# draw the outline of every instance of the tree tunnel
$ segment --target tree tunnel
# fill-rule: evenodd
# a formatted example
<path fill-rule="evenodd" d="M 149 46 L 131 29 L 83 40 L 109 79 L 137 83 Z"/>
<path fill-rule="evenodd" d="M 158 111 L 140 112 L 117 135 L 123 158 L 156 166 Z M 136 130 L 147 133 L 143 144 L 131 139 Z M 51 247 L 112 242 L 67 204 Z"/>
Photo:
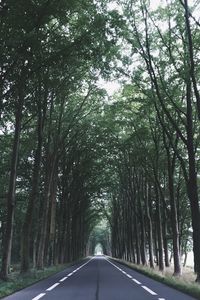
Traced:
<path fill-rule="evenodd" d="M 105 227 L 100 224 L 95 227 L 94 228 L 91 233 L 88 242 L 88 255 L 102 254 L 107 255 L 111 255 L 111 250 L 110 235 L 110 231 L 108 227 Z"/>
<path fill-rule="evenodd" d="M 102 244 L 98 243 L 95 247 L 94 251 L 94 255 L 103 255 L 104 254 L 103 249 L 103 248 Z"/>

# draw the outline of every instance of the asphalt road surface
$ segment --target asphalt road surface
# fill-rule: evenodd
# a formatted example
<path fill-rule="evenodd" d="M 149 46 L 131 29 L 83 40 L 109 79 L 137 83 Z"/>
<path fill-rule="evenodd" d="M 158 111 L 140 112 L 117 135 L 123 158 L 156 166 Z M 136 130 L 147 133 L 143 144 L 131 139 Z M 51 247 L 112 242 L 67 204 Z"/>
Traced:
<path fill-rule="evenodd" d="M 98 256 L 69 268 L 49 278 L 39 282 L 12 295 L 5 298 L 7 300 L 64 300 L 193 300 L 196 298 L 193 298 L 166 286 L 139 273 L 112 260 L 109 260 L 102 256 Z"/>

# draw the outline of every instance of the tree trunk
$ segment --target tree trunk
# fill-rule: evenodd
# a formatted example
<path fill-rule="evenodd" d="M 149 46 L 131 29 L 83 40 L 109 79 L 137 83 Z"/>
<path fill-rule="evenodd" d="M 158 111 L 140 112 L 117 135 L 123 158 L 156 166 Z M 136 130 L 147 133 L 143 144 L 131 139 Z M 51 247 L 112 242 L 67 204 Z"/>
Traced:
<path fill-rule="evenodd" d="M 54 169 L 53 179 L 52 181 L 50 199 L 50 233 L 49 240 L 51 252 L 51 259 L 50 264 L 53 265 L 55 260 L 54 261 L 55 255 L 55 246 L 56 228 L 56 196 L 57 190 L 58 172 L 58 161 L 56 161 Z"/>
<path fill-rule="evenodd" d="M 144 219 L 143 210 L 141 202 L 141 198 L 138 194 L 138 201 L 139 211 L 140 219 L 141 235 L 141 242 L 140 246 L 141 250 L 141 260 L 143 265 L 146 265 L 147 264 L 146 259 L 146 242 L 145 235 L 146 237 L 145 230 L 145 226 Z M 139 192 L 140 194 L 140 191 Z"/>
<path fill-rule="evenodd" d="M 138 226 L 137 219 L 135 215 L 134 219 L 135 221 L 134 223 L 135 227 L 134 225 L 135 232 L 133 233 L 135 233 L 136 249 L 136 263 L 139 265 L 141 262 L 141 254 L 139 245 L 139 241 L 138 232 L 139 234 L 138 229 L 139 229 Z"/>
<path fill-rule="evenodd" d="M 158 243 L 158 262 L 159 270 L 162 271 L 164 270 L 164 265 L 163 248 L 163 239 L 162 230 L 161 213 L 160 202 L 160 198 L 158 190 L 158 188 L 155 183 L 156 202 L 156 211 L 157 225 Z"/>
<path fill-rule="evenodd" d="M 14 222 L 15 200 L 16 183 L 17 171 L 17 167 L 19 152 L 20 135 L 21 129 L 22 117 L 22 113 L 24 100 L 22 91 L 20 86 L 19 94 L 19 98 L 16 111 L 15 122 L 15 127 L 13 144 L 11 162 L 11 167 L 10 172 L 8 192 L 7 203 L 7 212 L 5 233 L 4 237 L 3 246 L 2 263 L 0 277 L 1 279 L 6 280 L 8 279 L 9 267 L 11 257 L 12 239 Z"/>
<path fill-rule="evenodd" d="M 168 243 L 167 234 L 167 223 L 165 214 L 166 214 L 164 211 L 163 229 L 163 244 L 164 248 L 165 262 L 165 266 L 168 267 L 170 266 L 169 259 L 169 253 L 168 255 L 169 251 Z"/>
<path fill-rule="evenodd" d="M 197 175 L 196 164 L 195 150 L 193 138 L 193 121 L 192 114 L 191 91 L 191 82 L 189 78 L 187 80 L 186 94 L 187 92 L 187 146 L 189 162 L 189 172 L 187 188 L 188 196 L 190 201 L 191 213 L 192 217 L 193 239 L 194 264 L 195 271 L 197 275 L 196 281 L 200 283 L 200 258 L 199 260 L 200 252 L 200 211 L 198 193 Z"/>
<path fill-rule="evenodd" d="M 200 94 L 198 88 L 198 83 L 195 74 L 195 66 L 193 41 L 190 23 L 189 9 L 188 4 L 188 0 L 184 0 L 185 16 L 186 31 L 187 35 L 188 45 L 188 63 L 190 68 L 189 69 L 189 74 L 191 78 L 193 85 L 194 94 L 196 98 L 197 112 L 199 120 L 200 120 Z"/>
<path fill-rule="evenodd" d="M 37 257 L 37 269 L 43 269 L 44 267 L 44 261 L 45 245 L 47 234 L 48 219 L 49 207 L 49 200 L 53 175 L 54 172 L 55 160 L 56 159 L 55 154 L 50 155 L 50 153 L 47 154 L 46 163 L 46 169 L 45 182 L 44 199 L 44 203 L 42 215 L 42 219 L 40 235 Z"/>
<path fill-rule="evenodd" d="M 178 222 L 177 209 L 174 194 L 173 174 L 172 173 L 170 161 L 168 159 L 168 168 L 169 188 L 170 199 L 171 213 L 171 220 L 173 236 L 173 247 L 174 267 L 174 276 L 180 276 L 181 274 L 181 263 L 180 258 L 179 239 L 179 233 Z"/>
<path fill-rule="evenodd" d="M 145 198 L 146 200 L 146 210 L 147 214 L 148 230 L 148 237 L 149 253 L 149 257 L 150 267 L 153 268 L 154 268 L 153 250 L 153 240 L 152 225 L 152 221 L 151 217 L 150 212 L 149 202 L 151 202 L 151 188 L 148 184 L 147 186 L 147 190 Z"/>
<path fill-rule="evenodd" d="M 37 199 L 40 177 L 41 160 L 42 152 L 42 117 L 40 112 L 39 111 L 38 126 L 37 131 L 38 135 L 38 139 L 37 148 L 35 153 L 35 157 L 33 170 L 32 181 L 32 189 L 30 195 L 27 209 L 23 226 L 22 235 L 22 239 L 21 260 L 21 272 L 23 273 L 28 271 L 30 267 L 30 239 L 32 227 L 34 208 L 35 205 L 37 201 Z"/>

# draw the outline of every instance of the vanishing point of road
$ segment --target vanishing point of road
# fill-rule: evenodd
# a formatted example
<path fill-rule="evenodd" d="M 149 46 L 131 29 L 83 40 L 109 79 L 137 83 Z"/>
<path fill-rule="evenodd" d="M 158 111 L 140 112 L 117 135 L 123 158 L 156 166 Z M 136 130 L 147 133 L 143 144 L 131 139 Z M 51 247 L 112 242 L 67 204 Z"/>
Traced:
<path fill-rule="evenodd" d="M 195 299 L 165 285 L 147 277 L 131 269 L 103 256 L 96 256 L 81 263 L 74 265 L 59 273 L 47 279 L 43 280 L 8 297 L 4 298 L 4 300 L 75 300 L 195 300 Z"/>

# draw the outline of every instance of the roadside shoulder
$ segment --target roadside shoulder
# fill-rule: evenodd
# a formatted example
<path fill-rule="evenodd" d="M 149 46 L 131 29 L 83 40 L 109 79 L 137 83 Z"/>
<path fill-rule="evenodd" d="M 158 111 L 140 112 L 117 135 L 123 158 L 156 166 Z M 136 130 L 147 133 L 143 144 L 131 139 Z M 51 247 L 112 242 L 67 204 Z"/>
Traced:
<path fill-rule="evenodd" d="M 0 299 L 1 299 L 23 289 L 41 281 L 61 272 L 68 268 L 73 266 L 86 260 L 88 258 L 84 258 L 67 264 L 66 264 L 49 267 L 48 267 L 43 270 L 33 270 L 28 273 L 24 274 L 20 274 L 19 272 L 16 272 L 10 276 L 10 280 L 5 282 L 4 281 L 0 281 Z"/>
<path fill-rule="evenodd" d="M 200 284 L 195 283 L 186 283 L 181 280 L 181 278 L 159 274 L 155 271 L 149 267 L 140 266 L 124 260 L 111 257 L 106 257 L 121 264 L 134 270 L 155 280 L 184 293 L 193 297 L 200 300 Z"/>

